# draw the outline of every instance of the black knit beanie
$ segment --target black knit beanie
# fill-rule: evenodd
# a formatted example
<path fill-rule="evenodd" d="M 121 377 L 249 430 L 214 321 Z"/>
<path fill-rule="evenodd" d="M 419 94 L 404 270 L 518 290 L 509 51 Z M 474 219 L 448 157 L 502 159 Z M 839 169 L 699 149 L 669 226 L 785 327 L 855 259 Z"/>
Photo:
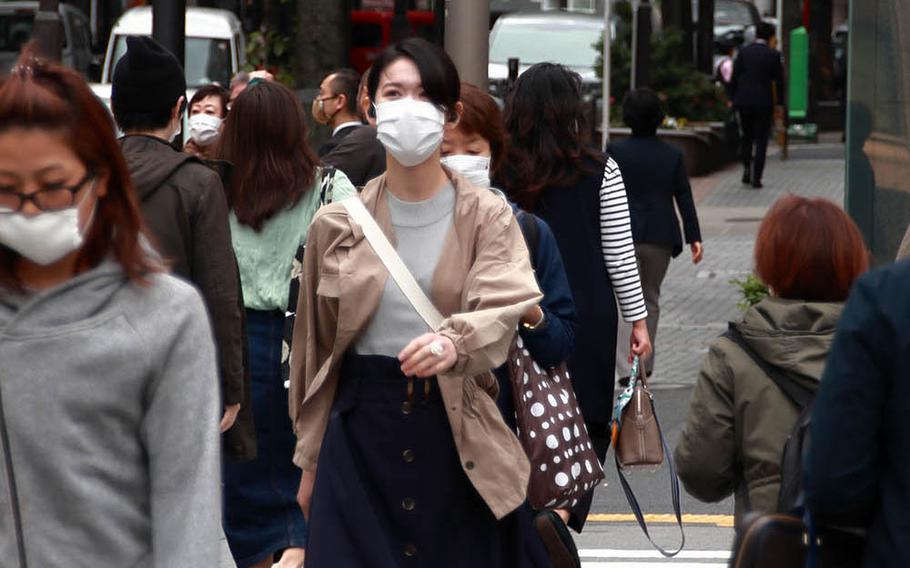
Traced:
<path fill-rule="evenodd" d="M 174 55 L 150 37 L 140 36 L 130 36 L 126 39 L 127 51 L 116 65 L 113 75 L 111 101 L 115 114 L 133 112 L 146 113 L 172 108 L 180 97 L 186 95 L 186 82 L 182 67 Z"/>

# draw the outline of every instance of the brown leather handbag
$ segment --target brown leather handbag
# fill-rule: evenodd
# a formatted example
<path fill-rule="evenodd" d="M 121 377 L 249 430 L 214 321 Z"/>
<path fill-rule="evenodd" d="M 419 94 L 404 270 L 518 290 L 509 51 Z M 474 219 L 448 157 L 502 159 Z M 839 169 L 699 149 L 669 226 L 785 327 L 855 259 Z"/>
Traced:
<path fill-rule="evenodd" d="M 629 386 L 617 397 L 611 427 L 615 461 L 619 479 L 630 507 L 644 533 L 656 550 L 666 557 L 673 557 L 682 550 L 685 544 L 685 534 L 682 526 L 681 515 L 679 482 L 671 453 L 662 433 L 654 407 L 653 396 L 649 388 L 643 367 L 636 355 L 633 362 Z M 681 545 L 674 551 L 667 551 L 655 543 L 650 535 L 640 506 L 623 471 L 638 469 L 658 469 L 665 461 L 668 465 L 670 476 L 670 488 L 674 511 L 681 536 Z"/>
<path fill-rule="evenodd" d="M 532 465 L 528 490 L 528 501 L 534 510 L 573 507 L 584 494 L 594 489 L 605 478 L 602 466 L 593 449 L 565 364 L 552 368 L 543 368 L 534 361 L 519 334 L 515 335 L 508 357 L 508 366 L 512 383 L 519 439 Z"/>

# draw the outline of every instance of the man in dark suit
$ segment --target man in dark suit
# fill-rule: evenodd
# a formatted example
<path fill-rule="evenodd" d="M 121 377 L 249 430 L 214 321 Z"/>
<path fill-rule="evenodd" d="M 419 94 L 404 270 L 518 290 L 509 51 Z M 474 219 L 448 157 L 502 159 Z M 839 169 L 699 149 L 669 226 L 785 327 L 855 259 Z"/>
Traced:
<path fill-rule="evenodd" d="M 358 73 L 351 69 L 339 69 L 326 76 L 321 83 L 318 97 L 313 101 L 312 112 L 314 118 L 318 123 L 332 127 L 333 131 L 331 138 L 321 145 L 317 152 L 320 158 L 327 154 L 340 144 L 343 139 L 362 125 L 358 113 L 358 100 L 357 96 L 360 77 Z"/>
<path fill-rule="evenodd" d="M 359 128 L 354 129 L 332 149 L 321 158 L 324 163 L 335 167 L 344 173 L 355 187 L 361 190 L 367 182 L 385 172 L 386 166 L 386 156 L 384 146 L 378 141 L 377 136 L 375 115 L 372 109 L 372 103 L 367 93 L 366 84 L 369 74 L 369 70 L 362 75 L 357 97 L 360 113 L 359 117 L 367 124 Z"/>
<path fill-rule="evenodd" d="M 762 187 L 762 176 L 775 103 L 779 105 L 783 104 L 783 67 L 780 53 L 768 45 L 775 33 L 775 27 L 765 22 L 758 24 L 756 42 L 741 49 L 734 63 L 731 87 L 733 94 L 733 104 L 739 115 L 743 132 L 742 147 L 742 159 L 744 167 L 743 182 L 757 189 Z"/>

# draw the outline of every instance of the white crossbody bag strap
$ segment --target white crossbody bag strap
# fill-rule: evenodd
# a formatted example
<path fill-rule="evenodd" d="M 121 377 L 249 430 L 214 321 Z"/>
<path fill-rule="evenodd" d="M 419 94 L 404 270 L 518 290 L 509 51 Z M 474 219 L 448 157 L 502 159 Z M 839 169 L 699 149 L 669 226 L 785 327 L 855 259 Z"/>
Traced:
<path fill-rule="evenodd" d="M 375 220 L 359 198 L 355 197 L 341 201 L 348 213 L 355 222 L 360 225 L 367 240 L 386 268 L 391 276 L 417 312 L 432 330 L 438 330 L 441 326 L 444 318 L 423 291 L 414 277 Z"/>

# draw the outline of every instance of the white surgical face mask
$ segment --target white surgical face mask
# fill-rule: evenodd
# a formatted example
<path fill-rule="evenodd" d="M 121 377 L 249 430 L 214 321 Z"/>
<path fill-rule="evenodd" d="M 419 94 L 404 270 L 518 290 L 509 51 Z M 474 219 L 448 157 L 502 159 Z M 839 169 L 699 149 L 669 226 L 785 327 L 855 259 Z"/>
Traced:
<path fill-rule="evenodd" d="M 190 117 L 188 123 L 189 134 L 192 140 L 200 146 L 209 146 L 219 135 L 222 122 L 221 118 L 203 113 L 199 113 Z"/>
<path fill-rule="evenodd" d="M 452 155 L 441 158 L 441 163 L 446 166 L 462 175 L 475 185 L 482 188 L 488 188 L 490 185 L 489 169 L 490 171 L 490 157 L 477 155 L 460 155 Z"/>
<path fill-rule="evenodd" d="M 37 264 L 45 266 L 50 265 L 81 247 L 84 241 L 84 235 L 91 223 L 94 216 L 94 212 L 83 230 L 79 229 L 79 208 L 94 191 L 94 183 L 81 201 L 69 208 L 59 211 L 43 212 L 33 216 L 27 216 L 20 212 L 10 212 L 6 210 L 0 210 L 0 243 L 12 249 Z"/>
<path fill-rule="evenodd" d="M 377 118 L 377 138 L 399 163 L 407 167 L 413 167 L 426 161 L 442 143 L 445 114 L 436 106 L 429 102 L 416 100 L 409 97 L 393 101 L 384 102 L 375 106 Z"/>

